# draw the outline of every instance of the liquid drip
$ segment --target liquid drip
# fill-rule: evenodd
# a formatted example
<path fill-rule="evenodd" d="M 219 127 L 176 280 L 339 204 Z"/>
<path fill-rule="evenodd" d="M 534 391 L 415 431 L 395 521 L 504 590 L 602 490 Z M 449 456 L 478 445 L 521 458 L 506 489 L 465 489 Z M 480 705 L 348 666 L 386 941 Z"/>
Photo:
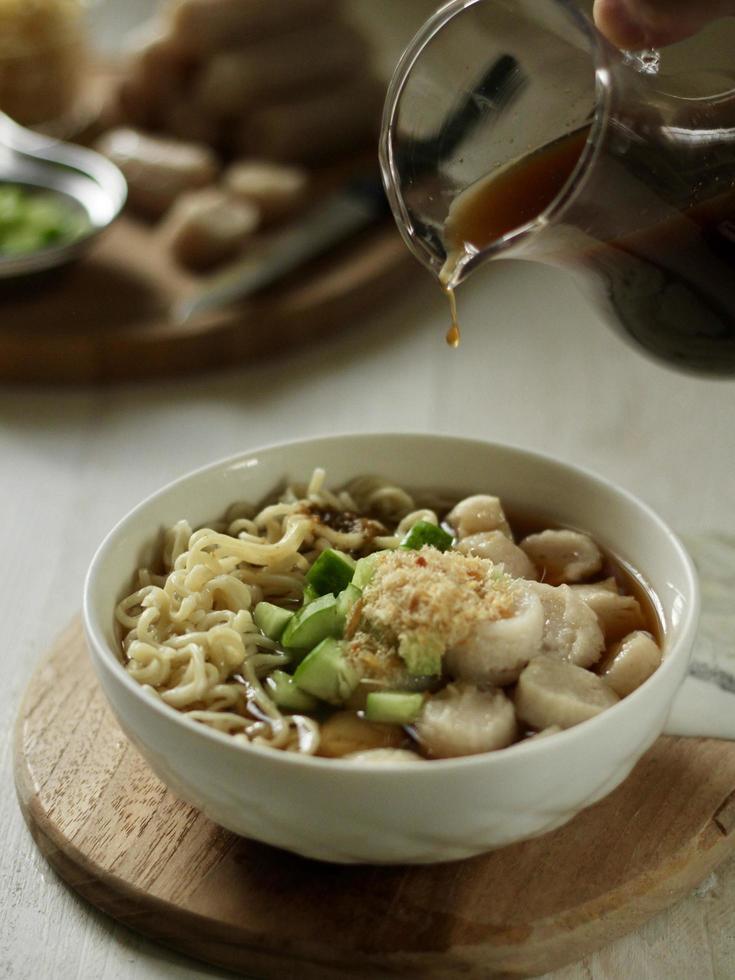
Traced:
<path fill-rule="evenodd" d="M 518 166 L 514 165 L 470 188 L 454 202 L 447 219 L 444 234 L 448 254 L 445 266 L 440 275 L 442 286 L 450 305 L 451 324 L 446 335 L 447 344 L 456 349 L 461 341 L 454 288 L 448 285 L 469 250 L 480 251 L 491 242 L 534 218 L 554 200 L 571 173 L 584 147 L 588 131 L 585 129 L 554 145 L 552 151 L 538 159 L 534 156 L 523 161 L 525 171 L 523 181 L 518 181 Z"/>
<path fill-rule="evenodd" d="M 444 286 L 443 289 L 450 305 L 450 310 L 451 324 L 446 334 L 446 341 L 448 345 L 455 349 L 459 347 L 461 336 L 457 313 L 456 296 L 453 288 L 449 286 Z"/>

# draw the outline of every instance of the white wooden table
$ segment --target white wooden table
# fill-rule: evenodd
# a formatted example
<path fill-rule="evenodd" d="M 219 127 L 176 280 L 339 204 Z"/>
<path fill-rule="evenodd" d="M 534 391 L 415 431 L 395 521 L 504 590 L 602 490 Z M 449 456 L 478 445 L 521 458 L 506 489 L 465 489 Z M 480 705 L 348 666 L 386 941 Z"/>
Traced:
<path fill-rule="evenodd" d="M 97 543 L 114 521 L 143 496 L 183 472 L 218 457 L 277 440 L 332 432 L 399 429 L 453 433 L 522 444 L 591 467 L 640 495 L 682 531 L 721 530 L 735 534 L 735 382 L 707 382 L 670 373 L 628 349 L 602 325 L 572 285 L 556 271 L 505 262 L 481 274 L 459 294 L 465 339 L 456 353 L 443 343 L 447 312 L 442 296 L 427 278 L 426 287 L 326 344 L 276 357 L 272 361 L 184 381 L 80 391 L 0 389 L 0 508 L 3 548 L 0 575 L 1 659 L 0 730 L 8 733 L 33 663 L 79 606 L 83 575 Z M 21 819 L 13 791 L 10 739 L 2 740 L 2 791 L 0 795 L 0 977 L 16 980 L 115 980 L 136 978 L 226 976 L 153 945 L 97 913 L 64 887 L 39 856 Z M 554 980 L 645 978 L 652 980 L 724 980 L 735 976 L 735 865 L 729 865 L 688 900 L 581 964 L 554 973 Z"/>

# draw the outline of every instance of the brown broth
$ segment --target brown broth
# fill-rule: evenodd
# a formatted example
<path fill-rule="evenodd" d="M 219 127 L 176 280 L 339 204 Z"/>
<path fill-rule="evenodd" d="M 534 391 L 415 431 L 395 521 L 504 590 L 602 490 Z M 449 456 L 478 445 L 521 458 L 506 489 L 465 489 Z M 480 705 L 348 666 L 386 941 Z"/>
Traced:
<path fill-rule="evenodd" d="M 628 563 L 603 547 L 595 541 L 603 556 L 603 564 L 599 573 L 585 583 L 601 581 L 611 577 L 615 579 L 622 594 L 632 595 L 640 604 L 647 630 L 662 649 L 664 642 L 664 628 L 658 600 L 654 593 L 641 574 Z M 505 508 L 506 515 L 517 542 L 529 535 L 547 530 L 567 529 L 588 533 L 581 528 L 564 525 L 528 514 L 515 511 L 511 508 Z"/>

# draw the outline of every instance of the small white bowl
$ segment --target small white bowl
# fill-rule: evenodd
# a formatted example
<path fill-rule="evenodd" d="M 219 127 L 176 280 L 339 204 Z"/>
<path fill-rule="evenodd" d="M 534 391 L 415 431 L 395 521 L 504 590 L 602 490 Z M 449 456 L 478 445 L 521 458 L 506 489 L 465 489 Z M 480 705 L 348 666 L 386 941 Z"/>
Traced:
<path fill-rule="evenodd" d="M 179 479 L 142 502 L 109 533 L 92 560 L 85 586 L 83 615 L 87 641 L 101 684 L 121 726 L 154 771 L 175 793 L 233 832 L 314 858 L 337 862 L 418 863 L 460 859 L 552 830 L 613 790 L 662 731 L 675 695 L 687 671 L 699 614 L 699 590 L 692 562 L 676 536 L 655 513 L 629 493 L 588 472 L 518 448 L 443 436 L 400 434 L 330 436 L 254 450 L 214 464 Z M 196 526 L 218 518 L 236 500 L 260 500 L 285 480 L 305 480 L 315 466 L 326 467 L 329 485 L 340 485 L 358 474 L 379 473 L 409 488 L 495 494 L 522 512 L 589 531 L 598 542 L 638 570 L 656 593 L 664 617 L 665 655 L 660 669 L 634 693 L 593 719 L 552 737 L 521 743 L 495 753 L 423 763 L 360 764 L 294 755 L 256 746 L 242 746 L 151 698 L 122 668 L 114 623 L 114 605 L 130 588 L 134 570 L 150 559 L 161 529 L 184 517 Z"/>

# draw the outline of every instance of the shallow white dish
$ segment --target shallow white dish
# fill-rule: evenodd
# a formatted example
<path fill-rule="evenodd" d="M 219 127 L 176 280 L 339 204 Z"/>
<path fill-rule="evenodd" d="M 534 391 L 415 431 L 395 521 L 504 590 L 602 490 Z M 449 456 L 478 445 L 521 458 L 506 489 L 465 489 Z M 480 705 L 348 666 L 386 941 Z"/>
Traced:
<path fill-rule="evenodd" d="M 103 689 L 123 729 L 159 777 L 179 796 L 234 832 L 314 858 L 342 862 L 433 862 L 462 858 L 549 831 L 616 788 L 663 729 L 674 697 L 686 673 L 699 615 L 699 592 L 693 564 L 676 536 L 655 513 L 629 493 L 588 472 L 518 448 L 443 436 L 377 433 L 319 438 L 254 450 L 188 474 L 143 501 L 110 532 L 93 558 L 85 584 L 83 614 L 88 646 Z M 242 746 L 151 698 L 122 668 L 114 623 L 114 605 L 129 589 L 134 571 L 151 558 L 161 529 L 184 517 L 195 527 L 220 517 L 235 500 L 260 500 L 287 480 L 306 480 L 315 466 L 325 466 L 330 487 L 363 473 L 379 473 L 409 488 L 496 494 L 519 510 L 589 531 L 598 542 L 638 570 L 657 594 L 664 620 L 665 657 L 657 672 L 631 695 L 593 719 L 553 737 L 522 743 L 495 753 L 442 761 L 361 765 L 337 760 L 306 757 L 255 746 Z"/>

